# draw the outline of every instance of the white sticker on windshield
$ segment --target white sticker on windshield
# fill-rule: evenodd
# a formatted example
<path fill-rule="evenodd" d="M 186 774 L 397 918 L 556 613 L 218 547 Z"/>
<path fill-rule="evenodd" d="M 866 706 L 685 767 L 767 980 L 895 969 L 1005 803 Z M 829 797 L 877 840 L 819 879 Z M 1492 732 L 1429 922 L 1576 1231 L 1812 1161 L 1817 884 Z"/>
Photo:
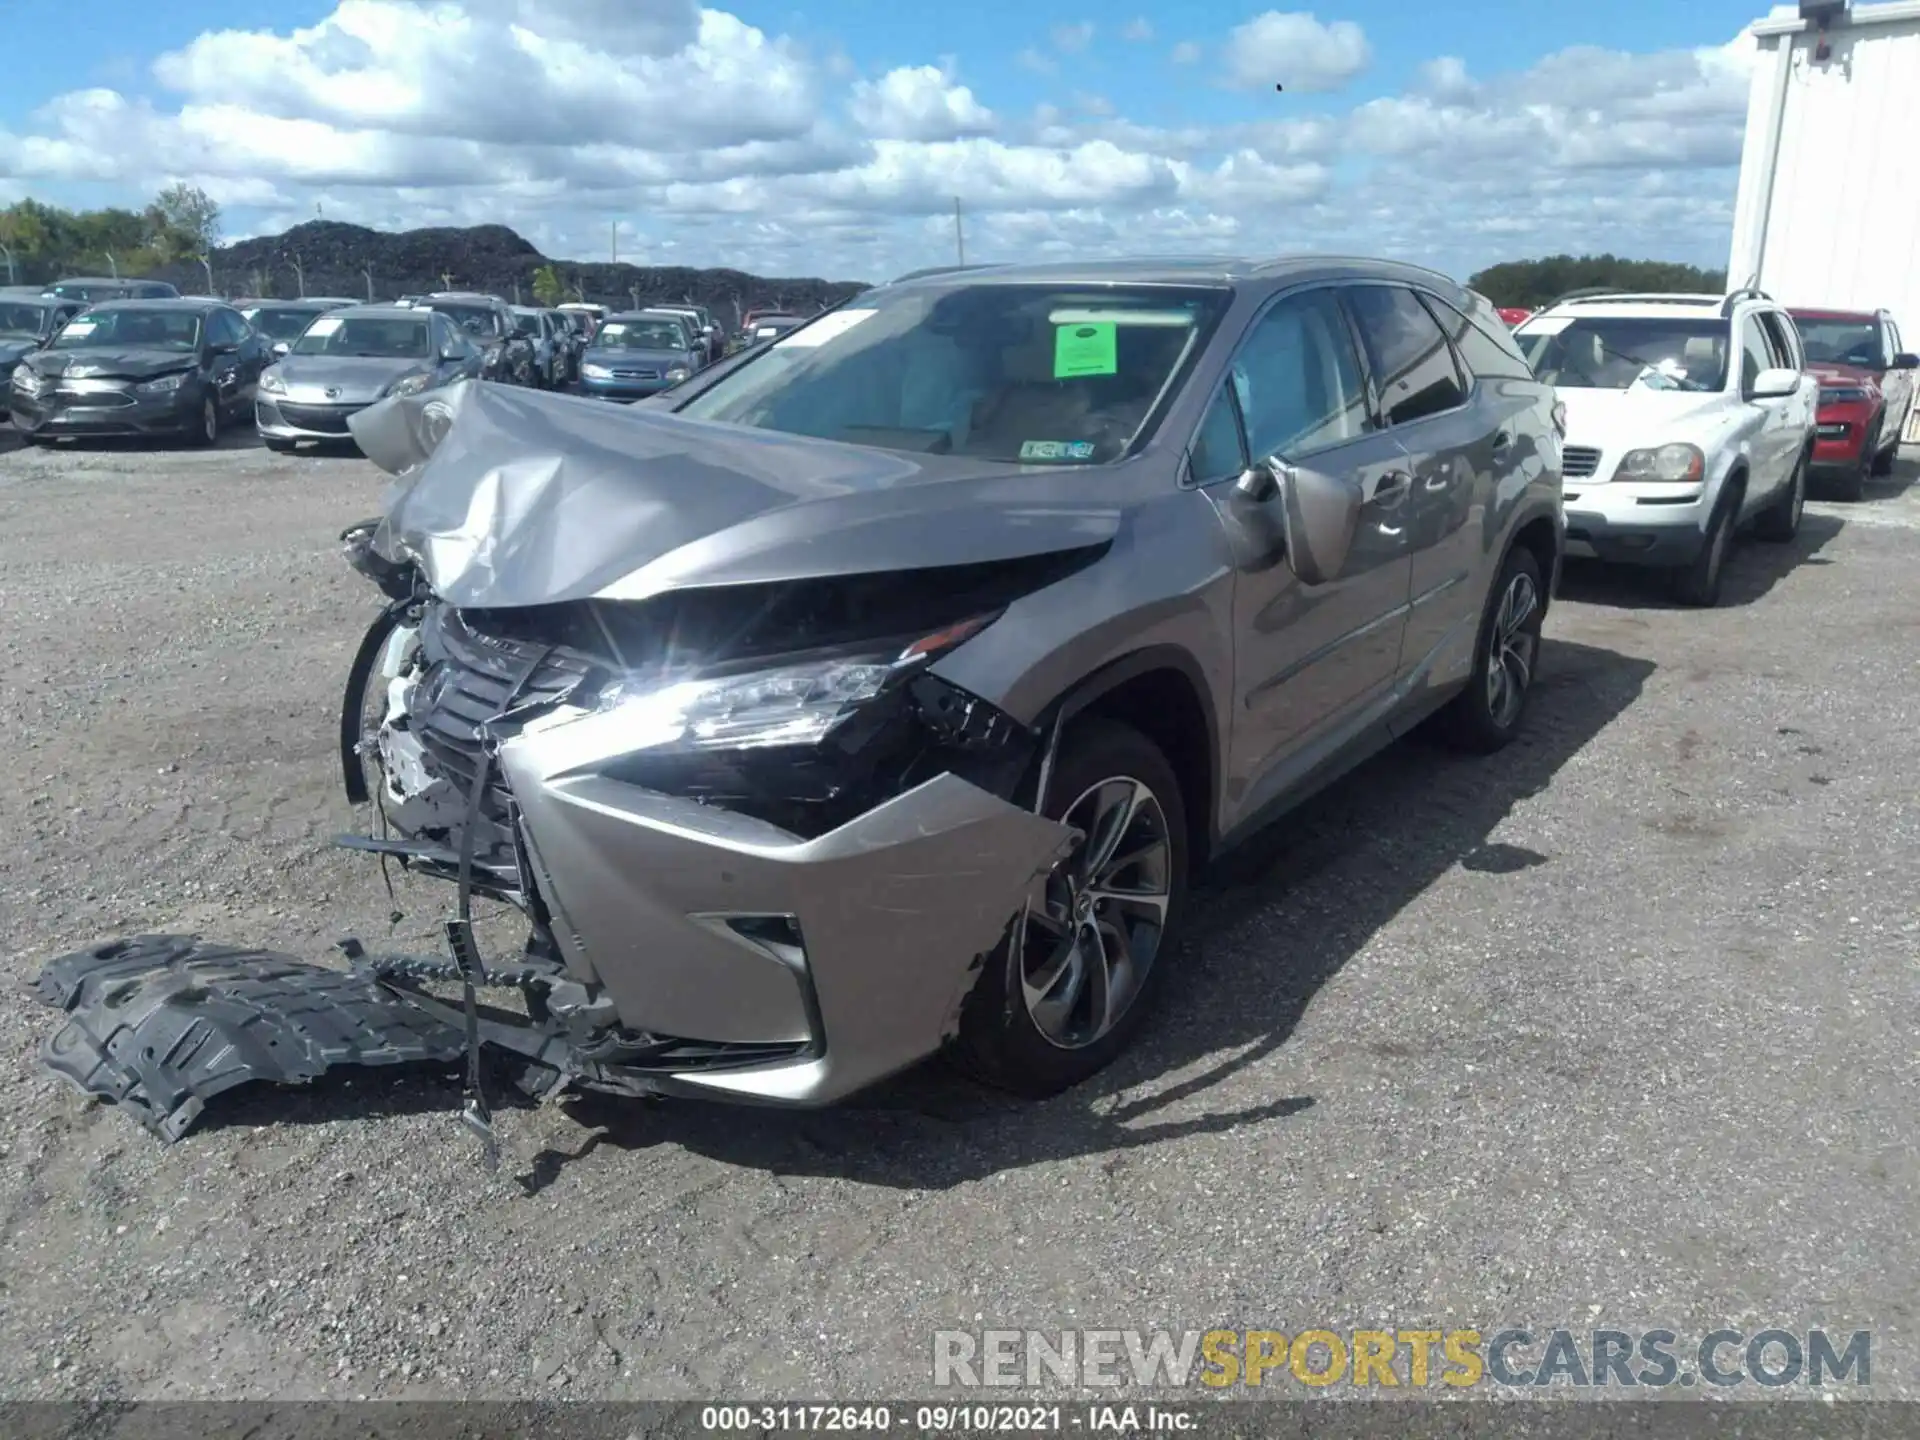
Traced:
<path fill-rule="evenodd" d="M 78 336 L 82 337 L 91 333 L 97 328 L 97 321 L 75 319 L 67 324 L 61 333 L 65 335 Z"/>
<path fill-rule="evenodd" d="M 1519 336 L 1550 336 L 1558 333 L 1568 327 L 1573 321 L 1573 317 L 1559 316 L 1526 321 L 1513 332 Z"/>
<path fill-rule="evenodd" d="M 783 348 L 803 348 L 820 346 L 853 328 L 878 312 L 871 309 L 837 311 L 821 317 L 802 329 L 797 330 L 779 342 Z"/>
<path fill-rule="evenodd" d="M 343 323 L 338 317 L 330 316 L 322 316 L 312 322 L 305 333 L 308 335 L 323 338 L 332 334 L 339 330 Z"/>

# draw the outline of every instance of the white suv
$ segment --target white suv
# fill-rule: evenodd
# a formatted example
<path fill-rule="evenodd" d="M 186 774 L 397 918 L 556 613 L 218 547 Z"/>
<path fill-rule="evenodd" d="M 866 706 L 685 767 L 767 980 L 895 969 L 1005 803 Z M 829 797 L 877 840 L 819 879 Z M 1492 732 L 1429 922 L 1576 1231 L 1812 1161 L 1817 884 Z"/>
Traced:
<path fill-rule="evenodd" d="M 1563 472 L 1568 554 L 1673 570 L 1675 594 L 1687 604 L 1716 605 L 1726 553 L 1737 527 L 1751 518 L 1761 539 L 1790 541 L 1799 529 L 1816 418 L 1818 381 L 1806 374 L 1801 339 L 1789 313 L 1761 292 L 1748 289 L 1725 296 L 1670 294 L 1583 294 L 1553 303 L 1516 328 L 1514 335 L 1539 379 L 1553 384 L 1566 413 Z"/>

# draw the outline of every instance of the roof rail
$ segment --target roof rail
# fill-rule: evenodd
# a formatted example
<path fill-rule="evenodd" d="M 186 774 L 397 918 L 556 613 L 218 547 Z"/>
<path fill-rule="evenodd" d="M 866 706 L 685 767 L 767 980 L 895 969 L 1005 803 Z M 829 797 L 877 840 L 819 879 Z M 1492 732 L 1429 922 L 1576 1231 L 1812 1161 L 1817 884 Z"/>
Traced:
<path fill-rule="evenodd" d="M 1728 294 L 1723 301 L 1720 312 L 1723 317 L 1730 317 L 1737 306 L 1742 300 L 1755 299 L 1772 302 L 1774 298 L 1755 284 L 1750 284 Z"/>
<path fill-rule="evenodd" d="M 1583 300 L 1622 295 L 1629 293 L 1616 287 L 1599 286 L 1575 289 L 1558 296 L 1544 306 L 1539 307 L 1539 312 L 1550 310 L 1562 304 Z"/>

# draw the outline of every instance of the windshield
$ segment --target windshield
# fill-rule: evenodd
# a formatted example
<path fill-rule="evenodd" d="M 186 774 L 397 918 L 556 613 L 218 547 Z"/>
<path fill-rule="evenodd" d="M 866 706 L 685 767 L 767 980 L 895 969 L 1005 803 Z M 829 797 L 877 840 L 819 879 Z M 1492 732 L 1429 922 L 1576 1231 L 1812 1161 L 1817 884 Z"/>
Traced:
<path fill-rule="evenodd" d="M 348 357 L 400 359 L 425 359 L 431 355 L 429 326 L 426 319 L 324 316 L 316 318 L 292 347 L 291 354 Z"/>
<path fill-rule="evenodd" d="M 595 337 L 595 347 L 599 349 L 619 349 L 641 351 L 684 351 L 687 345 L 686 331 L 677 321 L 647 320 L 621 321 L 616 320 L 605 323 Z"/>
<path fill-rule="evenodd" d="M 311 308 L 260 307 L 243 312 L 255 329 L 272 341 L 290 341 L 298 337 L 321 312 Z"/>
<path fill-rule="evenodd" d="M 435 303 L 432 308 L 457 323 L 474 336 L 490 339 L 499 335 L 496 313 L 490 308 L 481 306 Z"/>
<path fill-rule="evenodd" d="M 43 327 L 51 307 L 30 302 L 0 301 L 0 339 L 37 339 L 43 332 Z"/>
<path fill-rule="evenodd" d="M 1834 363 L 1865 368 L 1879 369 L 1884 361 L 1877 323 L 1870 320 L 1818 319 L 1795 317 L 1807 360 L 1816 363 Z"/>
<path fill-rule="evenodd" d="M 190 311 L 134 310 L 108 307 L 91 310 L 67 323 L 52 343 L 52 349 L 120 348 L 190 352 L 198 345 L 202 317 Z"/>
<path fill-rule="evenodd" d="M 1007 462 L 1097 464 L 1118 459 L 1144 432 L 1159 400 L 1174 388 L 1232 297 L 1226 288 L 1101 285 L 1081 288 L 979 283 L 940 289 L 904 288 L 825 315 L 776 342 L 680 407 L 683 415 L 826 439 Z"/>
<path fill-rule="evenodd" d="M 516 320 L 516 331 L 519 335 L 537 339 L 543 338 L 539 317 L 535 315 L 517 315 Z"/>
<path fill-rule="evenodd" d="M 1645 383 L 1653 387 L 1718 392 L 1726 381 L 1729 328 L 1726 321 L 1672 317 L 1584 317 L 1571 320 L 1554 317 L 1526 323 L 1513 334 L 1538 379 L 1559 387 L 1627 390 L 1651 371 Z"/>

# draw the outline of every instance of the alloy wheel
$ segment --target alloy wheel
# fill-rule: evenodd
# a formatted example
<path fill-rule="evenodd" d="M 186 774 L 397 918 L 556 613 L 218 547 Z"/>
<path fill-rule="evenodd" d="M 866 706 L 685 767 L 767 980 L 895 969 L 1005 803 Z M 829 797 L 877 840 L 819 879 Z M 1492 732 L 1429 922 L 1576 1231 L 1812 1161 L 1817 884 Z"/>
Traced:
<path fill-rule="evenodd" d="M 1499 603 L 1489 641 L 1487 672 L 1487 703 L 1489 716 L 1502 731 L 1517 720 L 1533 675 L 1539 636 L 1528 624 L 1539 608 L 1539 590 L 1530 574 L 1514 573 Z"/>
<path fill-rule="evenodd" d="M 1047 1042 L 1067 1050 L 1091 1046 L 1113 1030 L 1138 995 L 1159 953 L 1172 894 L 1173 849 L 1164 807 L 1150 788 L 1132 777 L 1114 776 L 1088 787 L 1059 818 L 1083 835 L 1075 849 L 1050 874 L 1013 934 L 1014 957 L 1029 1018 Z"/>

